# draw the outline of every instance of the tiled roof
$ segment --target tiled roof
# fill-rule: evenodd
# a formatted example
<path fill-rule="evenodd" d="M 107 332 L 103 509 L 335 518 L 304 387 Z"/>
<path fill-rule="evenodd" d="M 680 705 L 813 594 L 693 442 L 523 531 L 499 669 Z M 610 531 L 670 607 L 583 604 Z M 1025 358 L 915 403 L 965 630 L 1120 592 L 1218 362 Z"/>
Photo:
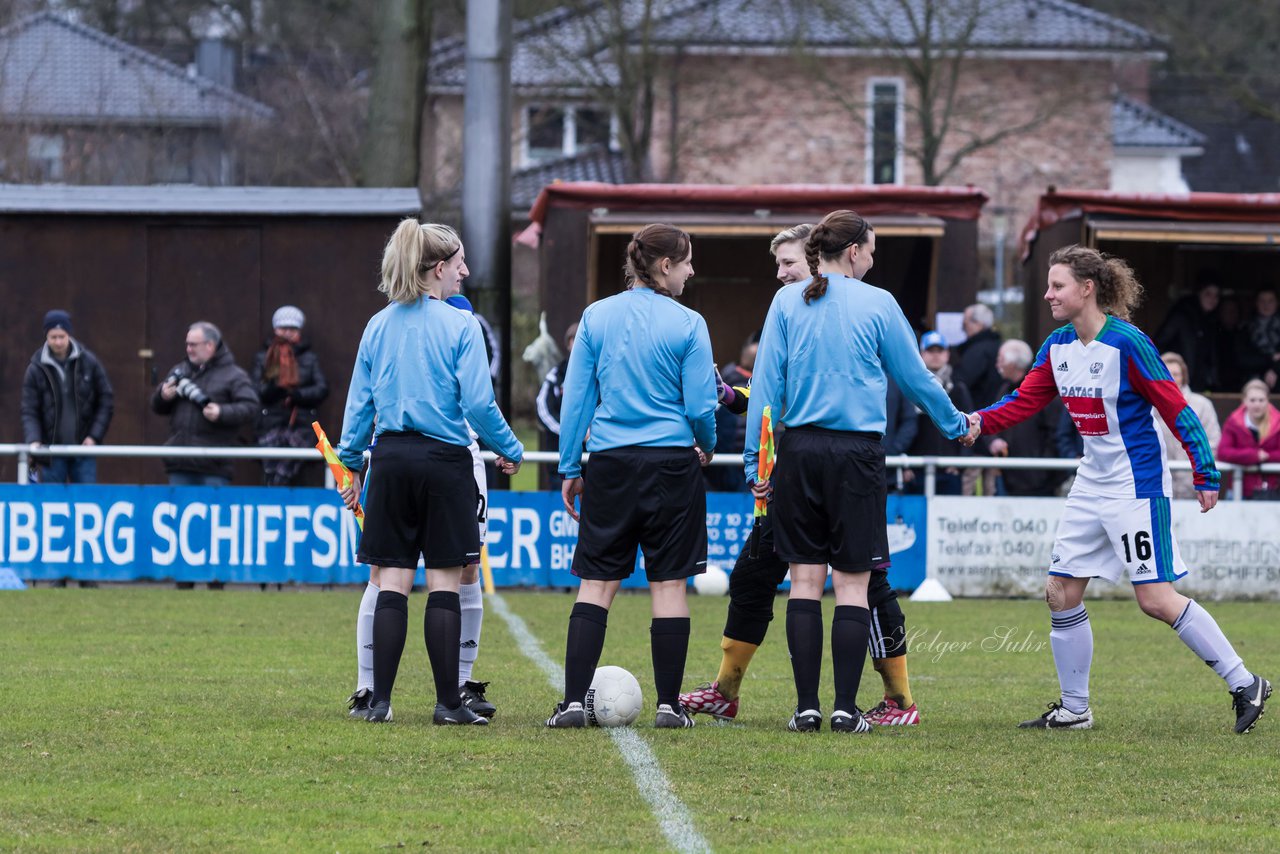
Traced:
<path fill-rule="evenodd" d="M 0 213 L 153 214 L 237 214 L 335 216 L 417 216 L 423 206 L 416 188 L 227 187 L 157 186 L 0 185 Z"/>
<path fill-rule="evenodd" d="M 625 159 L 620 152 L 597 148 L 572 156 L 543 163 L 512 173 L 512 209 L 523 212 L 531 208 L 544 187 L 553 183 L 568 182 L 593 182 L 621 184 L 626 182 Z"/>
<path fill-rule="evenodd" d="M 1113 105 L 1113 145 L 1118 148 L 1130 147 L 1153 148 L 1197 148 L 1204 145 L 1206 138 L 1204 134 L 1147 105 L 1124 96 L 1117 96 Z"/>
<path fill-rule="evenodd" d="M 825 48 L 857 48 L 910 47 L 919 40 L 911 20 L 922 21 L 927 0 L 828 0 L 824 3 L 745 3 L 739 0 L 704 3 L 693 13 L 665 19 L 656 27 L 654 39 L 672 44 L 793 47 L 802 44 Z M 972 33 L 962 40 L 971 49 L 1002 50 L 1152 50 L 1158 47 L 1153 36 L 1139 27 L 1065 0 L 980 0 L 988 5 L 973 22 L 967 15 L 947 16 L 945 6 L 933 5 L 938 19 L 937 42 L 944 44 L 972 22 Z"/>
<path fill-rule="evenodd" d="M 898 0 L 775 0 L 650 0 L 653 8 L 652 42 L 662 49 L 681 47 L 728 54 L 751 50 L 788 51 L 803 45 L 827 51 L 882 51 L 888 46 L 906 48 L 915 43 L 907 11 Z M 1076 51 L 1107 53 L 1160 52 L 1160 42 L 1145 29 L 1066 0 L 978 0 L 990 3 L 964 44 L 974 50 L 1051 52 Z M 608 27 L 605 4 L 595 4 L 582 11 L 563 8 L 517 25 L 513 36 L 512 83 L 522 89 L 568 89 L 584 87 L 586 81 L 613 80 L 617 75 L 597 35 Z M 465 45 L 461 39 L 449 39 L 434 45 L 427 83 L 435 89 L 457 89 L 465 80 Z M 628 27 L 642 19 L 643 0 L 623 0 L 623 13 Z M 921 8 L 926 0 L 907 0 Z M 939 27 L 943 35 L 957 27 Z"/>
<path fill-rule="evenodd" d="M 54 121 L 61 123 L 109 123 L 210 125 L 236 119 L 270 118 L 274 111 L 259 102 L 104 33 L 49 13 L 41 13 L 20 20 L 0 30 L 0 112 L 7 120 Z"/>

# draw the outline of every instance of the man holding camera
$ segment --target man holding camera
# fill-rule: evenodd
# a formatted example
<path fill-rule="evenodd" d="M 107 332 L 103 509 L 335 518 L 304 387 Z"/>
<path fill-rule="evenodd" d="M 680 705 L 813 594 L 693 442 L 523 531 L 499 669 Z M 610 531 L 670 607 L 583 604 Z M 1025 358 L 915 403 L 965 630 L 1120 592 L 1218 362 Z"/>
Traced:
<path fill-rule="evenodd" d="M 171 416 L 171 433 L 166 446 L 236 446 L 240 426 L 253 420 L 259 407 L 259 398 L 247 373 L 235 364 L 233 356 L 222 340 L 221 332 L 212 323 L 201 321 L 190 325 L 186 337 L 186 359 L 174 367 L 152 396 L 152 409 L 158 414 Z M 227 486 L 232 478 L 232 466 L 230 460 L 206 458 L 167 458 L 164 463 L 171 485 Z"/>

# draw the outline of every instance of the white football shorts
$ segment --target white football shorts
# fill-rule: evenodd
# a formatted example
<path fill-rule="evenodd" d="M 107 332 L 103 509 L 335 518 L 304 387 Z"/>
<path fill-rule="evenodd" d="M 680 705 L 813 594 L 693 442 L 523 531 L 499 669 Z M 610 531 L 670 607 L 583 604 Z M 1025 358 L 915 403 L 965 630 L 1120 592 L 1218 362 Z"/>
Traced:
<path fill-rule="evenodd" d="M 1183 577 L 1188 572 L 1172 533 L 1169 498 L 1124 499 L 1073 493 L 1068 496 L 1051 555 L 1050 575 L 1081 578 L 1100 577 L 1112 583 L 1118 583 L 1126 571 L 1132 584 L 1174 581 Z"/>

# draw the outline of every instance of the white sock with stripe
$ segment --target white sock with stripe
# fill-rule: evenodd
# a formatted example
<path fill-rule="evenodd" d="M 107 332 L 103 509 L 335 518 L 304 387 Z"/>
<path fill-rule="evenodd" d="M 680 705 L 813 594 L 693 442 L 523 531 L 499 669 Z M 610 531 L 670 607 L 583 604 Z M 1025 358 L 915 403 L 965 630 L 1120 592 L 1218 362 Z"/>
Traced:
<path fill-rule="evenodd" d="M 365 689 L 372 690 L 374 685 L 373 668 L 373 620 L 380 588 L 370 582 L 365 590 L 359 607 L 356 630 L 358 674 L 357 691 Z"/>
<path fill-rule="evenodd" d="M 1241 659 L 1212 616 L 1195 601 L 1191 599 L 1183 613 L 1172 625 L 1181 640 L 1199 657 L 1227 682 L 1230 691 L 1251 685 L 1254 677 L 1245 667 Z"/>
<path fill-rule="evenodd" d="M 458 682 L 459 686 L 472 678 L 473 667 L 477 658 L 483 619 L 483 601 L 481 580 L 472 583 L 460 585 L 459 592 L 461 615 L 461 626 Z"/>
<path fill-rule="evenodd" d="M 1050 641 L 1061 690 L 1061 702 L 1066 710 L 1079 714 L 1089 709 L 1089 679 L 1093 649 L 1093 639 L 1091 625 L 1085 606 L 1082 604 L 1068 610 L 1051 613 Z"/>

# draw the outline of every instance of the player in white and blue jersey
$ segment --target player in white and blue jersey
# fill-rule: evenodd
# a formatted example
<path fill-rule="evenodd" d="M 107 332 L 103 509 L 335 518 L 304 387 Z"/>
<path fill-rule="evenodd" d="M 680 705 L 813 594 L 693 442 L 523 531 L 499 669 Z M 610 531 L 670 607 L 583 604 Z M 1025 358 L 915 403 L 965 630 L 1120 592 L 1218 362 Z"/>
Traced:
<path fill-rule="evenodd" d="M 1126 320 L 1143 292 L 1127 263 L 1085 247 L 1070 245 L 1051 254 L 1046 295 L 1054 319 L 1069 323 L 1050 334 L 1017 391 L 971 417 L 980 420 L 983 434 L 997 433 L 1037 413 L 1056 395 L 1060 396 L 1084 441 L 1085 452 L 1058 527 L 1046 589 L 1052 627 L 1050 638 L 1061 689 L 1061 697 L 1041 717 L 1021 723 L 1020 727 L 1090 729 L 1089 673 L 1093 652 L 1092 630 L 1082 599 L 1090 578 L 1100 577 L 1114 583 L 1127 573 L 1140 607 L 1147 614 L 1172 626 L 1183 642 L 1227 682 L 1236 714 L 1235 732 L 1247 733 L 1261 716 L 1272 687 L 1267 680 L 1250 672 L 1211 615 L 1201 605 L 1177 592 L 1171 583 L 1187 574 L 1170 523 L 1171 476 L 1166 461 L 1164 438 L 1157 419 L 1162 419 L 1187 451 L 1202 512 L 1210 511 L 1218 500 L 1219 476 L 1204 429 L 1146 335 Z"/>

